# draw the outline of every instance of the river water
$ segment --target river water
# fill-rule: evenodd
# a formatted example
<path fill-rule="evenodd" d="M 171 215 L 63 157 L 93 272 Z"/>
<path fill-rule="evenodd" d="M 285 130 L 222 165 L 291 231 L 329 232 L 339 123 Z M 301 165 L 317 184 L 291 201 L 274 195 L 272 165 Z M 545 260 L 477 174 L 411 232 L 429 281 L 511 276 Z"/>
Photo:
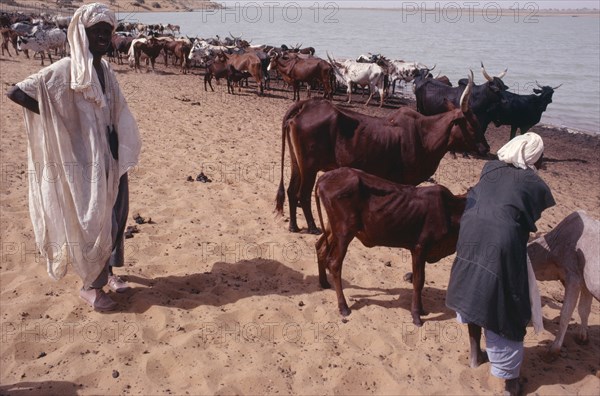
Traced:
<path fill-rule="evenodd" d="M 469 68 L 474 69 L 476 83 L 483 83 L 484 79 L 479 71 L 482 60 L 490 74 L 497 74 L 508 67 L 504 81 L 514 93 L 530 94 L 537 83 L 553 86 L 564 84 L 554 92 L 553 101 L 543 115 L 541 123 L 554 125 L 593 134 L 600 134 L 600 18 L 593 16 L 576 17 L 560 16 L 545 16 L 529 3 L 523 3 L 511 9 L 490 6 L 482 10 L 473 8 L 470 2 L 460 3 L 454 2 L 431 9 L 420 9 L 417 3 L 402 9 L 343 9 L 333 2 L 317 4 L 302 9 L 295 3 L 253 2 L 224 9 L 174 13 L 160 12 L 147 13 L 119 12 L 119 18 L 134 22 L 180 24 L 182 35 L 206 37 L 240 35 L 256 44 L 313 46 L 317 55 L 326 58 L 326 51 L 335 57 L 353 58 L 366 53 L 380 53 L 389 58 L 423 62 L 430 66 L 434 65 L 454 83 L 467 75 Z"/>

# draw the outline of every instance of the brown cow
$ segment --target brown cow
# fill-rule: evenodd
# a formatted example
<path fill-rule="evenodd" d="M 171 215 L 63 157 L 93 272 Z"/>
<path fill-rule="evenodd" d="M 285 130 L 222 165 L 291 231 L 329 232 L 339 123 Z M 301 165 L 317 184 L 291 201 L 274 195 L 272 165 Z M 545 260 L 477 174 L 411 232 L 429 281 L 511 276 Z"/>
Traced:
<path fill-rule="evenodd" d="M 232 65 L 228 63 L 223 52 L 215 56 L 212 60 L 208 60 L 206 64 L 206 70 L 204 78 L 204 87 L 207 92 L 207 82 L 213 92 L 214 92 L 211 81 L 213 77 L 217 79 L 226 78 L 227 82 L 228 93 L 234 94 L 233 82 L 238 82 L 249 76 L 248 72 L 241 72 L 235 69 Z"/>
<path fill-rule="evenodd" d="M 300 82 L 306 82 L 308 86 L 308 96 L 310 99 L 310 85 L 315 82 L 319 82 L 322 84 L 325 98 L 332 98 L 333 93 L 330 82 L 333 71 L 331 65 L 327 62 L 319 58 L 308 58 L 304 59 L 297 56 L 284 56 L 274 53 L 271 58 L 268 70 L 275 69 L 283 76 L 287 76 L 284 80 L 293 82 L 293 100 L 300 100 Z"/>
<path fill-rule="evenodd" d="M 480 124 L 467 105 L 471 89 L 464 91 L 460 109 L 456 109 L 449 103 L 450 111 L 434 116 L 424 116 L 409 108 L 401 108 L 386 119 L 369 116 L 336 107 L 328 101 L 313 99 L 299 102 L 290 107 L 283 119 L 282 130 L 281 179 L 276 199 L 276 211 L 282 215 L 285 196 L 283 176 L 286 138 L 289 142 L 291 177 L 287 191 L 290 210 L 289 231 L 299 232 L 295 215 L 299 201 L 308 225 L 308 232 L 316 234 L 320 232 L 315 223 L 311 210 L 311 192 L 318 172 L 330 170 L 345 166 L 356 168 L 398 183 L 416 185 L 426 180 L 434 174 L 442 158 L 449 149 L 464 150 L 483 150 L 478 144 L 476 132 Z"/>
<path fill-rule="evenodd" d="M 126 36 L 119 34 L 113 34 L 111 41 L 113 49 L 113 55 L 117 60 L 117 64 L 123 64 L 122 58 L 122 54 L 125 54 L 129 52 L 131 44 L 134 39 L 132 36 Z"/>
<path fill-rule="evenodd" d="M 439 185 L 424 187 L 417 187 L 397 184 L 353 168 L 340 168 L 323 174 L 317 182 L 315 193 L 317 208 L 322 227 L 321 201 L 329 219 L 323 234 L 316 243 L 320 283 L 323 288 L 330 288 L 325 271 L 327 267 L 332 275 L 337 296 L 339 312 L 344 316 L 350 315 L 350 311 L 343 293 L 341 281 L 341 274 L 343 262 L 349 244 L 356 237 L 367 247 L 382 246 L 404 248 L 410 250 L 412 255 L 413 291 L 411 311 L 414 325 L 422 326 L 420 315 L 426 315 L 422 303 L 421 295 L 425 279 L 425 262 L 434 263 L 455 252 L 460 222 L 466 203 L 466 195 L 455 196 L 446 187 Z"/>
<path fill-rule="evenodd" d="M 164 47 L 164 42 L 158 40 L 154 37 L 150 37 L 146 39 L 136 39 L 132 42 L 130 52 L 130 63 L 131 61 L 131 52 L 133 52 L 134 60 L 134 65 L 135 71 L 140 70 L 140 59 L 142 55 L 142 52 L 148 56 L 153 72 L 155 71 L 155 61 Z"/>
<path fill-rule="evenodd" d="M 263 83 L 264 78 L 262 69 L 261 60 L 254 51 L 241 54 L 232 54 L 228 55 L 223 53 L 223 56 L 227 59 L 227 63 L 233 66 L 234 69 L 242 72 L 247 71 L 255 80 L 259 89 L 260 96 L 264 91 L 264 87 Z"/>

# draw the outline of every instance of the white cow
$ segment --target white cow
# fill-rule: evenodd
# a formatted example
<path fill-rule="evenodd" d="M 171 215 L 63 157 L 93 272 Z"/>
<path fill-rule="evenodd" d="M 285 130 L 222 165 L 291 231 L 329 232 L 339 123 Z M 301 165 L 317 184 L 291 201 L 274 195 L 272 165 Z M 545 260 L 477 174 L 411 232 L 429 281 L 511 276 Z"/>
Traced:
<path fill-rule="evenodd" d="M 380 94 L 380 107 L 383 106 L 384 97 L 383 86 L 385 73 L 379 65 L 372 63 L 362 63 L 352 60 L 348 60 L 341 62 L 337 62 L 328 55 L 330 62 L 336 74 L 344 83 L 347 87 L 348 99 L 348 103 L 351 103 L 352 89 L 351 90 L 352 83 L 364 86 L 368 85 L 370 90 L 370 94 L 364 106 L 368 105 L 374 93 Z"/>
<path fill-rule="evenodd" d="M 600 302 L 600 221 L 592 218 L 583 211 L 576 211 L 565 218 L 551 231 L 543 236 L 532 241 L 528 246 L 528 253 L 537 281 L 560 280 L 566 289 L 563 304 L 561 309 L 559 331 L 549 351 L 552 359 L 556 358 L 559 354 L 571 316 L 579 298 L 578 310 L 581 320 L 581 326 L 577 343 L 585 344 L 589 341 L 587 325 L 593 297 Z"/>
<path fill-rule="evenodd" d="M 66 51 L 67 35 L 62 29 L 56 28 L 45 30 L 39 29 L 32 34 L 27 36 L 22 36 L 17 39 L 17 45 L 19 50 L 31 50 L 35 52 L 39 52 L 41 56 L 41 65 L 44 66 L 44 52 L 47 52 L 51 63 L 53 63 L 50 52 L 52 49 L 59 50 L 62 56 L 66 55 Z"/>
<path fill-rule="evenodd" d="M 417 74 L 420 69 L 427 68 L 427 66 L 421 63 L 417 62 L 409 62 L 401 60 L 390 60 L 391 67 L 389 79 L 391 83 L 393 93 L 395 93 L 395 86 L 397 81 L 402 82 L 406 84 L 414 80 Z"/>

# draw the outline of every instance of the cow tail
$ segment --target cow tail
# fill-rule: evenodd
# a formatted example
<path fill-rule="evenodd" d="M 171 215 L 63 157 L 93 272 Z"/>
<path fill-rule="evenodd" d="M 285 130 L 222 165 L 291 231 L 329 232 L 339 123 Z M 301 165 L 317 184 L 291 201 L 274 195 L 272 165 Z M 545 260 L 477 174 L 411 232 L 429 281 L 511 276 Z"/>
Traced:
<path fill-rule="evenodd" d="M 276 197 L 276 205 L 275 212 L 279 215 L 283 216 L 283 207 L 285 199 L 284 174 L 285 151 L 286 141 L 286 137 L 289 133 L 290 129 L 290 122 L 292 118 L 299 114 L 302 109 L 304 105 L 304 101 L 301 101 L 291 106 L 286 113 L 283 118 L 282 125 L 282 138 L 281 161 L 281 177 L 279 186 Z M 292 157 L 290 160 L 293 161 Z"/>
<path fill-rule="evenodd" d="M 317 210 L 317 212 L 321 229 L 325 236 L 325 242 L 327 250 L 328 252 L 329 250 L 329 240 L 325 227 L 323 218 L 322 213 L 318 191 L 318 185 L 319 187 L 318 181 L 315 187 L 315 202 Z"/>
<path fill-rule="evenodd" d="M 288 123 L 288 117 L 284 117 L 282 124 L 282 133 L 281 164 L 281 176 L 279 186 L 277 191 L 276 200 L 276 206 L 275 211 L 278 216 L 283 216 L 283 207 L 285 199 L 284 173 L 285 150 L 286 142 L 286 136 L 288 133 L 289 128 Z"/>

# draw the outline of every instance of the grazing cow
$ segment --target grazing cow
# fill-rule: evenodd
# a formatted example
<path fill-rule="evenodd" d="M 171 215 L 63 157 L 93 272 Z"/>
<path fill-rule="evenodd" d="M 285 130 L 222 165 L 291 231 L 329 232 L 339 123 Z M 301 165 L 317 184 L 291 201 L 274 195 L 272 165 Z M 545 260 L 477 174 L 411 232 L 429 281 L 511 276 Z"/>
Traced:
<path fill-rule="evenodd" d="M 479 122 L 480 126 L 479 134 L 481 139 L 488 148 L 489 152 L 489 145 L 485 139 L 485 132 L 489 123 L 493 121 L 501 101 L 501 92 L 509 89 L 500 79 L 505 75 L 506 70 L 497 77 L 490 77 L 485 70 L 482 63 L 482 72 L 488 82 L 484 84 L 474 86 L 469 105 Z M 445 101 L 446 99 L 457 105 L 460 97 L 465 88 L 463 84 L 456 87 L 451 87 L 439 81 L 427 77 L 428 73 L 421 73 L 415 80 L 415 93 L 417 105 L 417 111 L 425 115 L 430 115 L 439 114 L 445 111 Z"/>
<path fill-rule="evenodd" d="M 47 29 L 49 30 L 38 29 L 31 35 L 18 37 L 17 42 L 18 49 L 22 51 L 27 50 L 31 50 L 35 52 L 39 52 L 41 57 L 41 65 L 44 66 L 44 52 L 47 52 L 49 60 L 52 64 L 52 60 L 50 51 L 53 49 L 57 49 L 61 51 L 61 55 L 66 55 L 66 47 L 67 37 L 65 32 L 59 28 Z"/>
<path fill-rule="evenodd" d="M 311 84 L 318 82 L 322 84 L 323 88 L 323 94 L 324 98 L 332 98 L 332 89 L 330 83 L 332 72 L 332 67 L 324 60 L 316 57 L 304 59 L 298 56 L 281 56 L 275 53 L 271 57 L 268 70 L 275 69 L 283 76 L 285 81 L 293 84 L 293 100 L 300 100 L 300 82 L 306 82 L 308 89 L 308 96 L 310 99 L 310 88 Z"/>
<path fill-rule="evenodd" d="M 600 302 L 600 221 L 592 218 L 583 211 L 576 211 L 565 218 L 551 231 L 543 236 L 532 241 L 528 246 L 528 253 L 537 281 L 560 280 L 566 289 L 560 314 L 560 322 L 558 334 L 549 350 L 549 357 L 554 360 L 559 354 L 569 322 L 579 297 L 578 313 L 581 319 L 581 326 L 577 342 L 585 345 L 589 342 L 587 328 L 588 318 L 591 310 L 592 296 Z"/>
<path fill-rule="evenodd" d="M 328 55 L 329 60 L 335 72 L 344 82 L 347 87 L 348 99 L 348 103 L 351 103 L 352 91 L 351 87 L 353 83 L 360 85 L 368 85 L 370 90 L 370 94 L 365 104 L 367 107 L 375 92 L 380 95 L 380 107 L 383 107 L 384 95 L 383 87 L 385 74 L 381 66 L 373 63 L 361 63 L 351 60 L 347 60 L 343 62 L 337 62 Z"/>
<path fill-rule="evenodd" d="M 299 202 L 308 225 L 308 232 L 316 235 L 320 232 L 315 223 L 311 210 L 311 193 L 318 171 L 326 171 L 342 167 L 353 167 L 398 183 L 416 185 L 426 180 L 434 174 L 442 158 L 449 149 L 477 149 L 476 132 L 479 125 L 468 105 L 471 87 L 463 92 L 460 108 L 456 109 L 449 103 L 449 112 L 433 116 L 424 116 L 406 107 L 400 108 L 388 118 L 378 118 L 339 108 L 324 100 L 308 100 L 299 102 L 291 106 L 283 118 L 282 130 L 281 178 L 276 198 L 276 212 L 282 215 L 285 196 L 283 176 L 286 138 L 289 143 L 291 170 L 291 176 L 287 192 L 290 211 L 289 231 L 299 232 L 295 213 Z"/>
<path fill-rule="evenodd" d="M 320 283 L 323 288 L 330 288 L 326 274 L 327 267 L 333 278 L 340 313 L 344 316 L 351 314 L 343 293 L 341 279 L 342 265 L 350 242 L 356 237 L 367 247 L 382 246 L 404 248 L 410 250 L 412 257 L 413 290 L 411 312 L 414 325 L 422 326 L 420 315 L 426 315 L 422 303 L 421 295 L 425 280 L 425 262 L 434 263 L 455 252 L 461 218 L 466 204 L 466 194 L 456 197 L 445 187 L 439 185 L 420 187 L 397 184 L 359 170 L 350 168 L 340 168 L 326 173 L 317 180 L 315 192 L 318 213 L 324 232 L 316 244 Z M 327 227 L 323 227 L 321 208 L 321 201 L 329 219 Z"/>
<path fill-rule="evenodd" d="M 497 126 L 506 125 L 511 125 L 510 140 L 516 136 L 517 129 L 520 129 L 521 134 L 525 133 L 540 121 L 542 114 L 552 102 L 552 97 L 555 89 L 559 88 L 562 84 L 556 87 L 544 86 L 537 84 L 540 89 L 534 89 L 534 93 L 539 95 L 521 95 L 506 91 L 501 92 L 502 99 L 493 123 Z"/>

